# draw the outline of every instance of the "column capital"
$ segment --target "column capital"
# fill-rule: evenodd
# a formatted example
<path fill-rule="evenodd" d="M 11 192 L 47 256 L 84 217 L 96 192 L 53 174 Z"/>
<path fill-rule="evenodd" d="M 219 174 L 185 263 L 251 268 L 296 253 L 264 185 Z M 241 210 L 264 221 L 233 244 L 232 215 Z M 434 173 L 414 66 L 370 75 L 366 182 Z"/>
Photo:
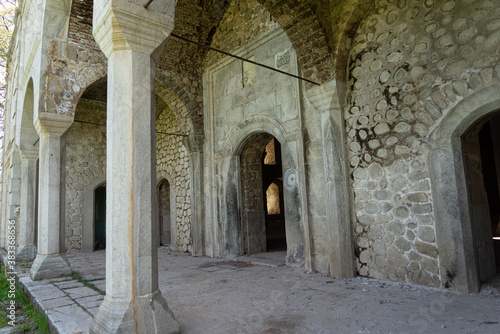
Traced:
<path fill-rule="evenodd" d="M 40 113 L 36 119 L 34 123 L 36 131 L 40 135 L 47 135 L 60 136 L 66 132 L 73 123 L 74 119 L 73 116 L 62 115 L 58 114 L 48 113 Z"/>
<path fill-rule="evenodd" d="M 203 152 L 204 136 L 202 135 L 191 135 L 189 136 L 184 138 L 183 141 L 184 146 L 185 146 L 189 153 L 199 152 Z"/>
<path fill-rule="evenodd" d="M 19 151 L 20 155 L 21 161 L 26 160 L 37 160 L 39 156 L 39 153 L 38 148 L 31 148 L 21 147 Z"/>
<path fill-rule="evenodd" d="M 115 51 L 122 51 L 129 50 L 152 54 L 166 39 L 174 28 L 174 14 L 177 0 L 157 0 L 150 5 L 147 9 L 141 4 L 123 0 L 94 0 L 93 33 L 94 37 L 101 49 L 108 58 Z"/>

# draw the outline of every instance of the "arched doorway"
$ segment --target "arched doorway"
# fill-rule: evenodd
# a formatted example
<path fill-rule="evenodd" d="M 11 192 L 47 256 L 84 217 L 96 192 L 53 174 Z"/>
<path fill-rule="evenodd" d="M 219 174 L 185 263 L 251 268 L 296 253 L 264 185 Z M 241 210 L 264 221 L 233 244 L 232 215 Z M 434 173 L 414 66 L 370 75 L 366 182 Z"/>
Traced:
<path fill-rule="evenodd" d="M 462 137 L 462 145 L 466 172 L 472 233 L 477 267 L 480 283 L 484 283 L 495 276 L 500 272 L 500 155 L 500 112 L 496 112 L 492 116 L 474 123 Z"/>
<path fill-rule="evenodd" d="M 475 129 L 479 124 L 483 125 L 497 117 L 500 106 L 500 101 L 498 97 L 498 87 L 492 86 L 477 93 L 463 100 L 450 111 L 439 125 L 432 131 L 429 158 L 429 163 L 436 232 L 436 240 L 439 252 L 439 259 L 442 287 L 468 293 L 478 292 L 481 287 L 481 280 L 480 267 L 477 248 L 482 243 L 476 236 L 474 219 L 479 213 L 479 201 L 473 198 L 471 194 L 471 186 L 480 188 L 476 181 L 481 177 L 472 178 L 468 171 L 467 160 L 471 160 L 476 171 L 482 171 L 482 162 L 477 150 L 474 159 L 468 157 L 467 145 L 463 141 L 470 141 L 471 131 L 481 132 L 481 128 Z M 496 269 L 490 257 L 485 268 Z M 482 212 L 489 211 L 489 202 L 485 211 L 483 201 L 483 208 Z M 473 189 L 474 196 L 482 191 Z M 497 140 L 493 136 L 491 142 L 496 145 Z M 490 238 L 493 238 L 493 232 L 490 226 L 491 231 Z M 484 188 L 485 179 L 481 182 Z M 486 183 L 493 182 L 486 179 Z M 492 221 L 484 219 L 487 223 Z"/>
<path fill-rule="evenodd" d="M 280 142 L 270 134 L 262 133 L 253 136 L 246 144 L 240 158 L 240 167 L 242 199 L 242 226 L 243 254 L 253 254 L 275 250 L 286 251 L 286 235 L 283 190 L 283 178 Z"/>
<path fill-rule="evenodd" d="M 158 199 L 159 209 L 159 225 L 160 245 L 172 245 L 172 235 L 171 231 L 172 223 L 171 215 L 172 211 L 171 208 L 170 183 L 165 179 L 159 184 L 159 195 Z"/>
<path fill-rule="evenodd" d="M 36 256 L 38 224 L 38 198 L 39 152 L 38 144 L 39 140 L 38 134 L 33 124 L 34 112 L 34 94 L 33 81 L 30 77 L 26 89 L 21 118 L 21 126 L 19 132 L 19 151 L 21 160 L 20 201 L 19 227 L 17 259 L 22 260 L 33 260 Z"/>
<path fill-rule="evenodd" d="M 95 216 L 94 223 L 94 250 L 106 249 L 106 185 L 101 185 L 95 189 L 94 202 L 94 212 Z"/>
<path fill-rule="evenodd" d="M 262 173 L 265 207 L 266 246 L 267 251 L 286 251 L 286 229 L 284 209 L 283 184 L 283 178 L 281 152 L 281 145 L 274 137 L 267 145 L 262 156 Z"/>

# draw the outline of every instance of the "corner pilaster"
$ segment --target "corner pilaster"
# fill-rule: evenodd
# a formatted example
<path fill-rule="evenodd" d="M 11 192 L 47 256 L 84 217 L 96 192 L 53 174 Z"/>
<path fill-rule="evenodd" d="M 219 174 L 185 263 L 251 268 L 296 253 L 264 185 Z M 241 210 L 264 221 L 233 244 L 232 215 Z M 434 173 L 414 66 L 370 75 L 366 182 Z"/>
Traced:
<path fill-rule="evenodd" d="M 16 257 L 19 260 L 25 260 L 30 261 L 35 259 L 36 251 L 35 239 L 36 223 L 36 182 L 37 178 L 36 171 L 36 163 L 38 159 L 38 149 L 28 148 L 21 148 L 20 152 L 21 164 L 21 186 L 19 228 L 19 244 Z"/>
<path fill-rule="evenodd" d="M 203 192 L 203 154 L 204 136 L 200 135 L 192 135 L 184 139 L 184 144 L 188 151 L 190 156 L 190 161 L 191 197 L 191 223 L 193 240 L 192 249 L 192 254 L 195 256 L 203 256 L 204 235 L 203 234 L 204 199 Z"/>

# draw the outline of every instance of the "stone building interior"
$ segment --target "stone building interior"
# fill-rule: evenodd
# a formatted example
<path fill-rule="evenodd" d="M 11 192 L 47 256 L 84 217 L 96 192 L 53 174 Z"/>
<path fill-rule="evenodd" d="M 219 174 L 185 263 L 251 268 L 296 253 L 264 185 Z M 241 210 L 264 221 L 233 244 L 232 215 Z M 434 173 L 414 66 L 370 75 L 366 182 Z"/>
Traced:
<path fill-rule="evenodd" d="M 229 258 L 276 251 L 287 265 L 337 278 L 365 277 L 426 286 L 463 293 L 478 293 L 484 283 L 500 276 L 500 2 L 496 0 L 213 0 L 19 0 L 9 53 L 2 164 L 0 246 L 7 246 L 7 221 L 16 220 L 18 260 L 33 261 L 30 274 L 33 281 L 63 277 L 72 273 L 66 255 L 106 250 L 106 295 L 91 328 L 93 333 L 125 332 L 144 319 L 156 318 L 159 333 L 179 330 L 158 288 L 157 249 L 160 245 L 198 257 Z M 132 300 L 140 310 L 132 316 Z"/>

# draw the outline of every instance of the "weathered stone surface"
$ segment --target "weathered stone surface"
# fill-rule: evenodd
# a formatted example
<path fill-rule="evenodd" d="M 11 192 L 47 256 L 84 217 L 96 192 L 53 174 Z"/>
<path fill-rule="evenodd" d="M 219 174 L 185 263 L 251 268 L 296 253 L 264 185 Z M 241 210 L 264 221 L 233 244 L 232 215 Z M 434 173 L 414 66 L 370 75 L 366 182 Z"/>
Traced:
<path fill-rule="evenodd" d="M 405 240 L 410 241 L 411 251 L 434 257 L 438 256 L 433 215 L 439 208 L 433 207 L 427 159 L 429 150 L 425 142 L 431 140 L 429 131 L 445 117 L 461 99 L 469 97 L 476 90 L 498 83 L 499 75 L 495 71 L 498 60 L 491 48 L 499 26 L 495 24 L 499 11 L 491 12 L 492 19 L 487 21 L 477 18 L 484 17 L 484 12 L 471 13 L 467 4 L 444 0 L 411 5 L 407 2 L 392 3 L 376 2 L 358 31 L 350 57 L 350 70 L 363 69 L 349 82 L 350 88 L 348 103 L 350 112 L 346 114 L 346 132 L 354 131 L 359 134 L 361 130 L 375 135 L 367 140 L 360 135 L 348 139 L 349 147 L 357 147 L 349 153 L 357 158 L 352 172 L 355 194 L 363 194 L 363 203 L 386 200 L 387 195 L 379 189 L 371 189 L 368 184 L 356 181 L 387 179 L 394 208 L 388 213 L 404 221 L 414 231 L 402 231 Z M 431 284 L 439 273 L 435 267 L 429 266 L 425 275 L 412 267 L 414 274 L 398 279 L 414 279 L 420 283 L 426 280 Z M 368 178 L 358 171 L 367 169 L 376 163 L 385 171 L 378 177 L 372 175 Z M 364 206 L 356 206 L 358 221 L 366 222 Z M 391 29 L 398 31 L 399 37 L 391 40 L 386 33 Z M 486 0 L 479 5 L 490 8 Z M 414 223 L 422 227 L 415 231 Z M 400 17 L 405 17 L 405 23 L 401 24 Z M 361 116 L 366 117 L 363 123 L 359 122 Z M 379 274 L 386 269 L 376 268 Z M 420 244 L 417 240 L 426 241 Z M 383 228 L 388 230 L 389 224 Z"/>
<path fill-rule="evenodd" d="M 418 242 L 415 244 L 416 250 L 418 250 L 421 254 L 426 255 L 435 258 L 437 258 L 438 252 L 437 248 L 435 246 L 425 243 Z"/>
<path fill-rule="evenodd" d="M 30 275 L 33 280 L 38 280 L 49 279 L 67 276 L 71 275 L 72 271 L 67 260 L 64 255 L 56 254 L 48 255 L 44 255 L 38 254 L 31 268 Z"/>
<path fill-rule="evenodd" d="M 175 211 L 176 240 L 175 247 L 180 250 L 185 251 L 191 251 L 191 208 L 190 201 L 191 195 L 190 191 L 191 183 L 189 171 L 190 165 L 188 152 L 182 142 L 182 137 L 174 134 L 181 134 L 182 132 L 176 116 L 168 106 L 161 110 L 156 122 L 157 135 L 156 142 L 157 166 L 157 173 L 162 174 L 162 170 L 168 175 L 172 183 L 170 186 L 174 188 L 176 207 L 171 209 Z"/>

